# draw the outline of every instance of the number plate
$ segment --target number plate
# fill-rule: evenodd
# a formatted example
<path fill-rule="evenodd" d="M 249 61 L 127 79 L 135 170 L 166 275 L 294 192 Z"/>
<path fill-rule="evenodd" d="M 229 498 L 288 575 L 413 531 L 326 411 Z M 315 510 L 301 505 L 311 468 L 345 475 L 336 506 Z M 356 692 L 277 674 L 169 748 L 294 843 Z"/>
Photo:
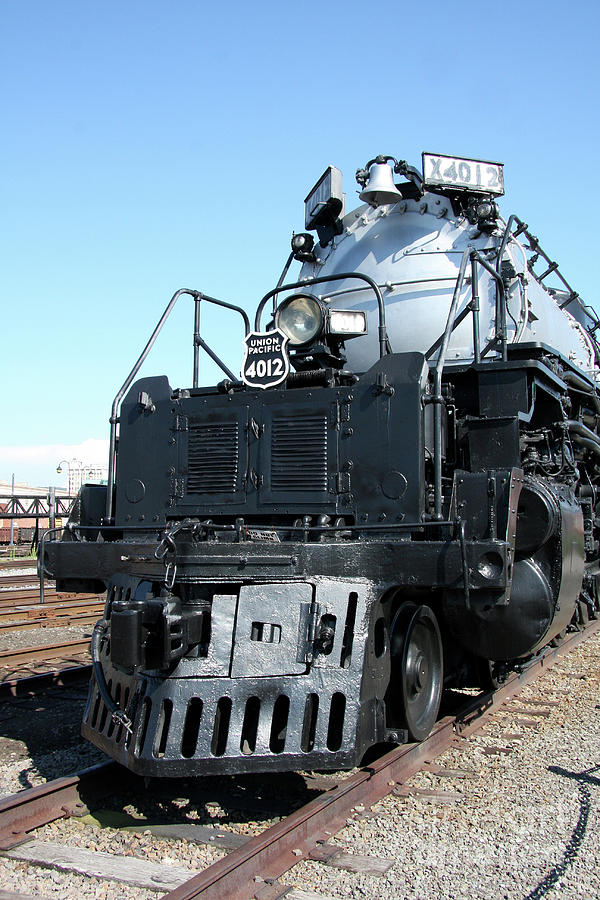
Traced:
<path fill-rule="evenodd" d="M 251 332 L 244 338 L 245 352 L 241 373 L 242 381 L 251 387 L 264 389 L 278 385 L 286 379 L 290 370 L 289 358 L 286 346 L 289 338 L 278 329 L 265 332 Z"/>
<path fill-rule="evenodd" d="M 322 213 L 329 208 L 333 215 L 343 217 L 345 197 L 342 190 L 342 172 L 333 166 L 329 166 L 305 200 L 305 227 L 309 230 L 315 229 L 319 223 Z"/>
<path fill-rule="evenodd" d="M 269 530 L 259 531 L 259 530 L 248 528 L 245 534 L 246 538 L 250 541 L 259 542 L 265 542 L 280 543 L 280 539 L 276 531 Z"/>
<path fill-rule="evenodd" d="M 504 194 L 503 164 L 486 161 L 422 153 L 424 182 L 426 186 L 450 188 L 481 193 L 500 195 Z"/>

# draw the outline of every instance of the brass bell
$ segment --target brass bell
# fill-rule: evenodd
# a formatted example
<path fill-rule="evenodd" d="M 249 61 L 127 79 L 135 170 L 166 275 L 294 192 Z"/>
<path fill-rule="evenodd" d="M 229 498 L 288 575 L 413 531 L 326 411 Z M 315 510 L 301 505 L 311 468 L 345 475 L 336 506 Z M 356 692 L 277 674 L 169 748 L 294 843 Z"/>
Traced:
<path fill-rule="evenodd" d="M 377 207 L 382 205 L 395 203 L 401 200 L 402 196 L 399 190 L 395 186 L 393 178 L 393 169 L 386 163 L 374 163 L 370 166 L 368 183 L 359 195 L 359 199 L 373 207 Z"/>

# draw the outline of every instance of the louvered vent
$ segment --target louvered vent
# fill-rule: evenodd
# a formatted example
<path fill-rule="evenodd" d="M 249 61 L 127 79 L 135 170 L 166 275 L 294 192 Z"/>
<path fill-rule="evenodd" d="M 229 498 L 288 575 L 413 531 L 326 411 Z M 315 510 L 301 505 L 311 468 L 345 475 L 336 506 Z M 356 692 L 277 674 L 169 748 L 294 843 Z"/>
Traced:
<path fill-rule="evenodd" d="M 238 486 L 238 461 L 239 455 L 237 423 L 213 424 L 195 424 L 190 420 L 189 437 L 188 470 L 187 489 L 188 493 L 228 493 L 236 491 Z"/>
<path fill-rule="evenodd" d="M 307 416 L 297 415 L 292 417 L 278 417 L 273 422 L 271 456 L 271 490 L 276 491 L 327 491 L 327 416 Z"/>

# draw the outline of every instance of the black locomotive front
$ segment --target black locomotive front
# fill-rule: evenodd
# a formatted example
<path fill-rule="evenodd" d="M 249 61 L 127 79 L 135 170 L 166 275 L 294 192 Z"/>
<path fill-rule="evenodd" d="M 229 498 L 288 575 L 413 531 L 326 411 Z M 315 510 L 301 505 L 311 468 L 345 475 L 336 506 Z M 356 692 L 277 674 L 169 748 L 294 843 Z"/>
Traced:
<path fill-rule="evenodd" d="M 114 526 L 101 528 L 84 515 L 99 487 L 82 489 L 82 520 L 66 534 L 82 538 L 47 545 L 47 564 L 63 588 L 72 587 L 76 578 L 109 586 L 105 619 L 97 633 L 97 658 L 109 697 L 133 724 L 130 732 L 94 684 L 84 722 L 84 734 L 129 767 L 144 774 L 196 774 L 271 768 L 336 768 L 354 765 L 372 743 L 425 737 L 436 718 L 443 676 L 439 620 L 467 618 L 472 631 L 478 626 L 485 637 L 484 655 L 510 657 L 529 651 L 547 630 L 552 609 L 534 609 L 528 622 L 522 621 L 523 607 L 507 608 L 515 518 L 510 512 L 522 489 L 522 472 L 509 468 L 457 478 L 453 503 L 463 516 L 427 521 L 427 459 L 432 438 L 428 367 L 422 354 L 389 354 L 351 384 L 251 391 L 242 387 L 172 392 L 165 377 L 143 379 L 132 387 L 122 406 Z M 446 635 L 446 677 L 470 678 L 464 656 Z M 85 540 L 90 528 L 98 533 L 95 540 Z M 467 535 L 458 522 L 470 521 Z"/>
<path fill-rule="evenodd" d="M 163 323 L 163 318 L 112 406 L 109 486 L 85 486 L 62 539 L 45 542 L 41 563 L 62 589 L 107 589 L 106 610 L 91 639 L 94 671 L 83 727 L 84 735 L 131 770 L 148 775 L 183 775 L 283 769 L 322 769 L 355 766 L 372 744 L 424 739 L 435 723 L 444 686 L 481 685 L 501 676 L 565 629 L 578 609 L 598 610 L 597 578 L 584 563 L 599 556 L 594 521 L 596 467 L 600 442 L 584 421 L 597 400 L 594 385 L 566 359 L 542 345 L 508 344 L 500 326 L 487 359 L 480 351 L 477 297 L 459 315 L 457 305 L 467 264 L 491 266 L 470 247 L 464 254 L 444 332 L 428 352 L 391 352 L 380 286 L 360 272 L 328 277 L 360 280 L 376 299 L 379 357 L 364 373 L 347 368 L 343 347 L 367 328 L 362 314 L 329 309 L 309 292 L 325 278 L 278 286 L 261 303 L 253 333 L 244 313 L 246 354 L 239 381 L 199 335 L 200 303 L 223 303 L 194 291 L 176 292 L 167 313 L 182 293 L 192 295 L 196 311 L 193 388 L 173 390 L 165 376 L 133 380 Z M 473 321 L 473 360 L 446 366 L 451 332 L 469 313 Z M 205 348 L 228 377 L 206 389 L 198 385 L 198 349 Z M 260 313 L 271 296 L 302 288 L 276 308 L 270 328 L 260 332 Z M 334 215 L 323 227 L 327 241 L 336 233 Z M 311 253 L 295 237 L 297 257 Z"/>

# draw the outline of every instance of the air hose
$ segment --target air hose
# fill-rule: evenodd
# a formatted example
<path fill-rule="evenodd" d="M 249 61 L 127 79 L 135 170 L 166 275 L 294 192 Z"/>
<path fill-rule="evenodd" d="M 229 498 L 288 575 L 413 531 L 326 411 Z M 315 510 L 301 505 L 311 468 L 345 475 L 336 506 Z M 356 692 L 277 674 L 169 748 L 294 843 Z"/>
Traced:
<path fill-rule="evenodd" d="M 97 621 L 92 632 L 91 643 L 91 652 L 93 672 L 100 694 L 115 724 L 120 725 L 128 732 L 132 734 L 132 723 L 126 712 L 119 707 L 112 697 L 106 680 L 100 659 L 100 651 L 102 642 L 108 629 L 108 621 L 104 618 Z"/>

